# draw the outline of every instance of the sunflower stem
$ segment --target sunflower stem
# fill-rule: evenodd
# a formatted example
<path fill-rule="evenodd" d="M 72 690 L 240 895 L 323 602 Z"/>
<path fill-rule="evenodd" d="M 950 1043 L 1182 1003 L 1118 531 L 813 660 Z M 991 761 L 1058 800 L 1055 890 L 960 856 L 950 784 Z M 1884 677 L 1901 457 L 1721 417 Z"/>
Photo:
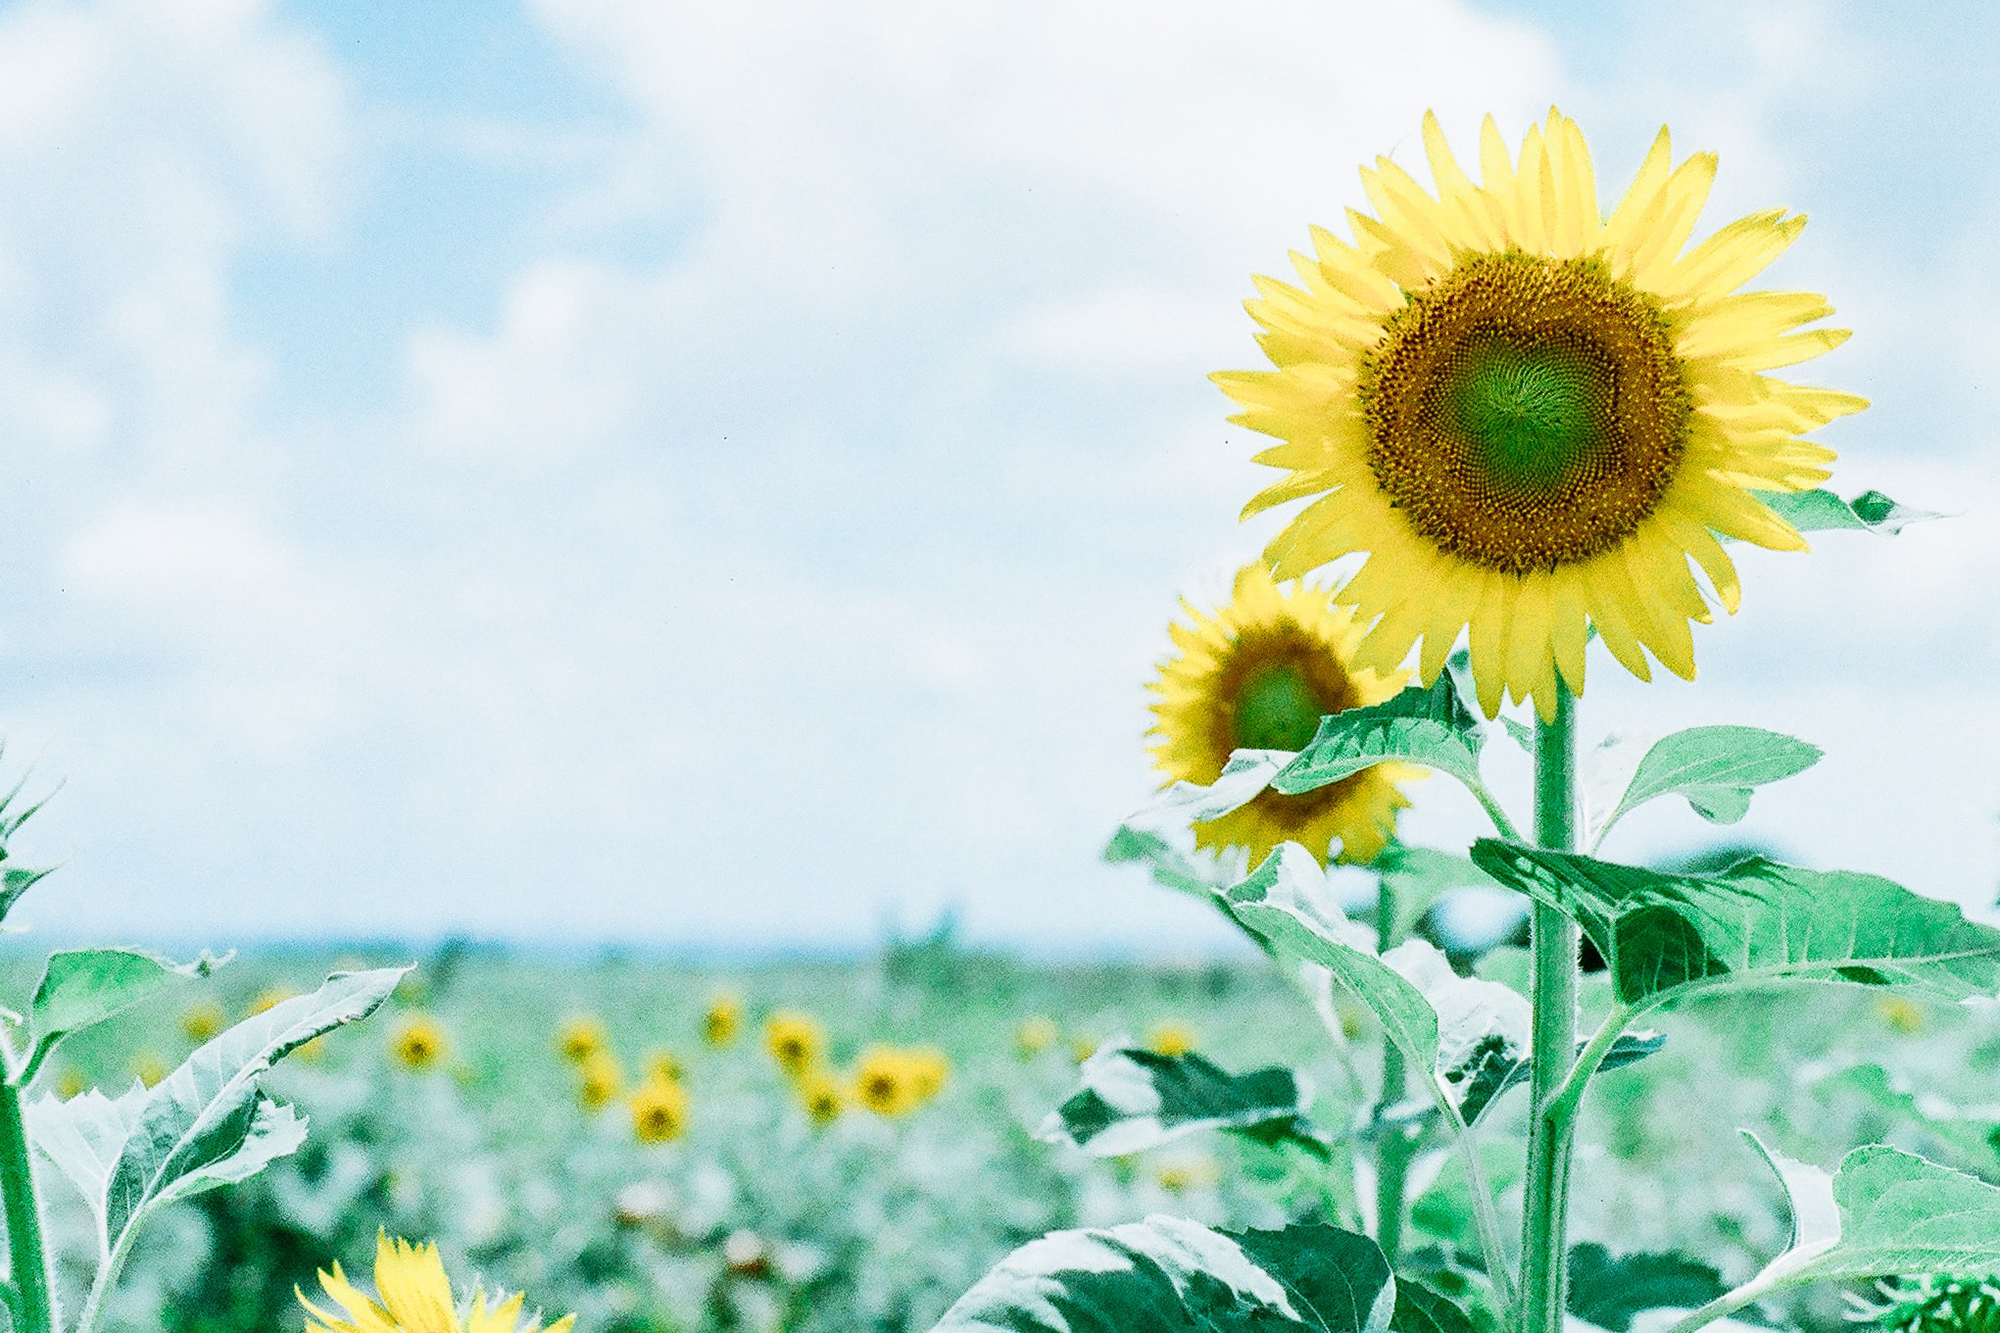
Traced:
<path fill-rule="evenodd" d="M 1575 923 L 1558 910 L 1538 901 L 1532 909 L 1533 1022 L 1530 1094 L 1531 1117 L 1524 1204 L 1518 1333 L 1561 1333 L 1565 1318 L 1567 1271 L 1566 1227 L 1571 1149 L 1579 1099 L 1560 1095 L 1569 1077 L 1576 1050 L 1579 931 Z M 1537 722 L 1534 751 L 1536 839 L 1541 848 L 1567 852 L 1575 847 L 1575 703 L 1566 686 L 1559 682 L 1553 720 Z"/>
<path fill-rule="evenodd" d="M 1377 1241 L 1393 1272 L 1398 1262 L 1406 1203 L 1407 1181 L 1412 1144 L 1402 1125 L 1389 1126 L 1386 1113 L 1404 1098 L 1408 1084 L 1403 1049 L 1385 1037 L 1382 1044 L 1382 1078 L 1376 1109 Z M 1379 953 L 1385 953 L 1395 944 L 1396 890 L 1385 877 L 1378 877 L 1377 932 Z"/>
<path fill-rule="evenodd" d="M 56 1333 L 58 1326 L 39 1199 L 36 1191 L 16 1060 L 11 1050 L 6 1053 L 7 1077 L 0 1081 L 0 1210 L 4 1211 L 12 1299 L 7 1302 L 16 1333 Z"/>

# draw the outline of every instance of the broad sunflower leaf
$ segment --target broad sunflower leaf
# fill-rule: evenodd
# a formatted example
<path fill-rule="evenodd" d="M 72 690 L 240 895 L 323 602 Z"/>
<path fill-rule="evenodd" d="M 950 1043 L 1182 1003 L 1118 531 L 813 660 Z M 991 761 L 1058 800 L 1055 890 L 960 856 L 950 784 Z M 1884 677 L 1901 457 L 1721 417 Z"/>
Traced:
<path fill-rule="evenodd" d="M 1886 1145 L 1872 1143 L 1850 1151 L 1834 1175 L 1774 1151 L 1746 1131 L 1745 1136 L 1778 1175 L 1787 1193 L 1792 1213 L 1792 1239 L 1785 1251 L 1730 1297 L 1752 1299 L 1781 1288 L 1825 1280 L 1900 1276 L 1930 1273 L 1985 1273 L 2000 1269 L 2000 1187 Z"/>
<path fill-rule="evenodd" d="M 1432 1092 L 1457 1106 L 1491 1067 L 1520 1061 L 1528 1047 L 1531 1018 L 1526 998 L 1500 983 L 1458 976 L 1440 950 L 1420 939 L 1407 940 L 1383 954 L 1375 951 L 1375 933 L 1348 920 L 1334 902 L 1318 862 L 1296 844 L 1283 843 L 1249 877 L 1226 892 L 1234 916 L 1280 950 L 1325 968 L 1377 1016 L 1387 1037 L 1403 1050 L 1412 1068 L 1432 1080 Z"/>
<path fill-rule="evenodd" d="M 195 1050 L 181 1066 L 149 1091 L 106 1181 L 103 1214 L 111 1247 L 119 1250 L 121 1238 L 155 1203 L 229 1179 L 238 1165 L 282 1143 L 292 1132 L 258 1091 L 257 1080 L 273 1063 L 318 1036 L 370 1014 L 387 999 L 408 968 L 389 968 L 334 975 L 315 993 L 288 999 L 240 1022 Z"/>
<path fill-rule="evenodd" d="M 1145 866 L 1155 881 L 1166 887 L 1204 899 L 1211 899 L 1229 881 L 1212 858 L 1204 861 L 1199 854 L 1186 852 L 1165 835 L 1128 824 L 1118 827 L 1104 849 L 1103 859 L 1111 864 L 1136 863 Z"/>
<path fill-rule="evenodd" d="M 1633 1253 L 1615 1257 L 1602 1244 L 1586 1243 L 1571 1247 L 1569 1259 L 1570 1285 L 1566 1307 L 1570 1314 L 1598 1328 L 1617 1333 L 1627 1333 L 1637 1313 L 1655 1309 L 1696 1309 L 1722 1295 L 1726 1289 L 1716 1268 L 1676 1253 Z"/>
<path fill-rule="evenodd" d="M 109 1251 L 104 1222 L 106 1185 L 117 1158 L 138 1120 L 147 1097 L 147 1089 L 136 1079 L 131 1088 L 117 1098 L 108 1097 L 94 1087 L 65 1101 L 47 1093 L 27 1107 L 26 1120 L 30 1141 L 60 1170 L 89 1205 L 96 1228 L 100 1262 Z"/>
<path fill-rule="evenodd" d="M 1320 1224 L 1299 1224 L 1281 1230 L 1224 1232 L 1176 1217 L 1154 1216 L 1142 1222 L 1109 1228 L 1052 1233 L 1015 1251 L 954 1304 L 935 1327 L 941 1333 L 1198 1333 L 1466 1333 L 1470 1322 L 1443 1297 L 1422 1287 L 1407 1295 L 1372 1239 Z"/>
<path fill-rule="evenodd" d="M 34 1039 L 28 1071 L 38 1068 L 53 1047 L 66 1036 L 103 1021 L 182 979 L 205 977 L 224 961 L 206 953 L 190 964 L 177 964 L 136 949 L 99 948 L 58 951 L 50 956 L 33 998 L 30 1014 Z"/>
<path fill-rule="evenodd" d="M 1879 491 L 1869 490 L 1848 501 L 1843 501 L 1830 490 L 1816 489 L 1800 492 L 1758 492 L 1755 496 L 1800 532 L 1839 530 L 1863 530 L 1892 536 L 1909 524 L 1944 517 L 1940 513 L 1904 506 Z"/>
<path fill-rule="evenodd" d="M 1618 1000 L 1637 1007 L 1657 1004 L 1701 987 L 1794 979 L 1905 987 L 1953 1001 L 2000 991 L 2000 930 L 1967 921 L 1957 906 L 1920 896 L 1884 878 L 1853 872 L 1818 872 L 1753 856 L 1714 876 L 1669 874 L 1484 838 L 1474 845 L 1472 859 L 1495 878 L 1571 915 L 1605 957 Z"/>
<path fill-rule="evenodd" d="M 1312 742 L 1272 778 L 1269 785 L 1282 793 L 1297 794 L 1328 785 L 1385 761 L 1401 761 L 1440 770 L 1477 789 L 1480 784 L 1478 760 L 1485 739 L 1476 717 L 1467 707 L 1448 673 L 1442 673 L 1429 690 L 1413 685 L 1381 704 L 1351 709 L 1324 717 Z"/>
<path fill-rule="evenodd" d="M 1264 1142 L 1291 1141 L 1324 1158 L 1328 1152 L 1325 1140 L 1312 1130 L 1305 1116 L 1311 1093 L 1309 1083 L 1291 1070 L 1276 1066 L 1233 1076 L 1195 1052 L 1170 1056 L 1121 1044 L 1097 1050 L 1081 1067 L 1082 1087 L 1049 1116 L 1037 1135 L 1046 1142 L 1070 1143 L 1094 1156 L 1109 1157 L 1142 1151 L 1198 1131 L 1219 1130 L 1250 1134 Z"/>
<path fill-rule="evenodd" d="M 1179 830 L 1229 814 L 1254 800 L 1295 757 L 1288 751 L 1239 750 L 1232 753 L 1221 775 L 1207 786 L 1187 781 L 1176 781 L 1157 794 L 1146 806 L 1125 821 L 1124 827 L 1144 831 Z"/>
<path fill-rule="evenodd" d="M 1593 843 L 1630 811 L 1658 797 L 1679 793 L 1704 820 L 1719 824 L 1737 823 L 1747 813 L 1754 788 L 1801 773 L 1824 755 L 1817 746 L 1780 733 L 1745 726 L 1704 726 L 1677 732 L 1656 742 L 1645 753 L 1618 803 L 1591 833 Z"/>

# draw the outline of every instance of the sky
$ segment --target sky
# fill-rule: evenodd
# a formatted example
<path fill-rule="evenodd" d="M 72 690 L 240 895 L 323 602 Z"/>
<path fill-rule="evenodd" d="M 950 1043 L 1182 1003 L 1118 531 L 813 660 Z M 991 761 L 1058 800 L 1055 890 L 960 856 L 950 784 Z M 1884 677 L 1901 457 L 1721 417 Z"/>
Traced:
<path fill-rule="evenodd" d="M 471 935 L 532 945 L 847 950 L 956 912 L 972 939 L 1039 952 L 1208 953 L 1230 943 L 1210 913 L 1098 858 L 1107 834 L 1151 793 L 1145 689 L 1181 596 L 1211 605 L 1282 520 L 1236 521 L 1264 472 L 1207 373 L 1259 364 L 1242 300 L 1320 225 L 1364 204 L 1354 167 L 1382 152 L 1416 167 L 1425 108 L 1467 148 L 1489 111 L 1513 140 L 1554 102 L 1583 123 L 1609 194 L 1667 122 L 1681 151 L 1717 149 L 1722 167 L 1703 230 L 1776 203 L 1813 218 L 1769 281 L 1827 293 L 1857 336 L 1809 373 L 1875 404 L 1824 432 L 1845 495 L 1873 487 L 1952 517 L 1897 536 L 1828 535 L 1810 556 L 1745 553 L 1743 612 L 1697 631 L 1700 680 L 1640 685 L 1599 659 L 1582 704 L 1585 738 L 1728 721 L 1792 730 L 1827 749 L 1816 770 L 1761 795 L 1743 826 L 1718 832 L 1664 803 L 1634 818 L 1606 853 L 1641 860 L 1740 836 L 1809 865 L 1867 870 L 1978 907 L 2000 886 L 2000 457 L 1988 371 L 2000 349 L 1991 218 L 2000 195 L 2000 106 L 1986 93 L 2000 22 L 1989 6 L 1267 1 L 1198 6 L 1111 0 L 888 2 L 25 0 L 0 7 L 0 424 L 11 500 L 0 528 L 0 770 L 56 797 L 15 840 L 19 860 L 62 867 L 16 913 L 48 937 L 205 943 Z M 1478 814 L 1442 779 L 1426 784 L 1403 828 L 1410 841 L 1462 848 Z M 1501 787 L 1521 796 L 1525 767 L 1495 745 Z"/>

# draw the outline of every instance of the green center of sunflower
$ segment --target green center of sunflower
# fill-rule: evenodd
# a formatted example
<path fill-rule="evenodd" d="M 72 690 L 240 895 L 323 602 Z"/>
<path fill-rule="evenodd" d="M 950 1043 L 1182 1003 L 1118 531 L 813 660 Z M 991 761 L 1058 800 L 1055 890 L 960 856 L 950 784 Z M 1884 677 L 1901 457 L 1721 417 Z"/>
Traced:
<path fill-rule="evenodd" d="M 1655 299 L 1618 280 L 1596 259 L 1557 260 L 1513 251 L 1466 256 L 1387 321 L 1384 338 L 1365 363 L 1359 387 L 1370 436 L 1368 464 L 1389 501 L 1437 548 L 1469 562 L 1519 575 L 1592 559 L 1624 542 L 1654 511 L 1670 488 L 1686 451 L 1693 402 L 1667 315 Z"/>
<path fill-rule="evenodd" d="M 1464 441 L 1468 454 L 1482 464 L 1494 482 L 1506 491 L 1548 492 L 1559 489 L 1578 463 L 1603 445 L 1610 428 L 1611 382 L 1603 362 L 1581 347 L 1518 342 L 1491 332 L 1467 338 L 1460 357 L 1446 371 L 1440 395 L 1442 424 Z"/>
<path fill-rule="evenodd" d="M 1310 680 L 1295 666 L 1285 661 L 1263 664 L 1248 676 L 1236 698 L 1233 722 L 1234 736 L 1237 748 L 1294 751 L 1303 750 L 1316 734 L 1323 710 Z"/>

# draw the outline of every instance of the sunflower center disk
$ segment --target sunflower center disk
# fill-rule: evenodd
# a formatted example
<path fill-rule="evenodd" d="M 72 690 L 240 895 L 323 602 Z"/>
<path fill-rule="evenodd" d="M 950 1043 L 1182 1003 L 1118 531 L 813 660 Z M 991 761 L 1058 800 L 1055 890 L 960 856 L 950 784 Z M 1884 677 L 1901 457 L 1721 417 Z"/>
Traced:
<path fill-rule="evenodd" d="M 1427 290 L 1413 293 L 1364 368 L 1361 386 L 1371 438 L 1368 463 L 1391 502 L 1440 550 L 1476 564 L 1517 574 L 1588 560 L 1621 543 L 1653 512 L 1673 480 L 1685 451 L 1692 401 L 1666 315 L 1652 299 L 1617 281 L 1595 259 L 1555 260 L 1510 252 L 1466 257 Z"/>
<path fill-rule="evenodd" d="M 1312 684 L 1298 668 L 1286 663 L 1271 663 L 1257 669 L 1245 681 L 1235 703 L 1234 737 L 1237 748 L 1294 751 L 1303 750 L 1316 734 L 1323 711 Z"/>

